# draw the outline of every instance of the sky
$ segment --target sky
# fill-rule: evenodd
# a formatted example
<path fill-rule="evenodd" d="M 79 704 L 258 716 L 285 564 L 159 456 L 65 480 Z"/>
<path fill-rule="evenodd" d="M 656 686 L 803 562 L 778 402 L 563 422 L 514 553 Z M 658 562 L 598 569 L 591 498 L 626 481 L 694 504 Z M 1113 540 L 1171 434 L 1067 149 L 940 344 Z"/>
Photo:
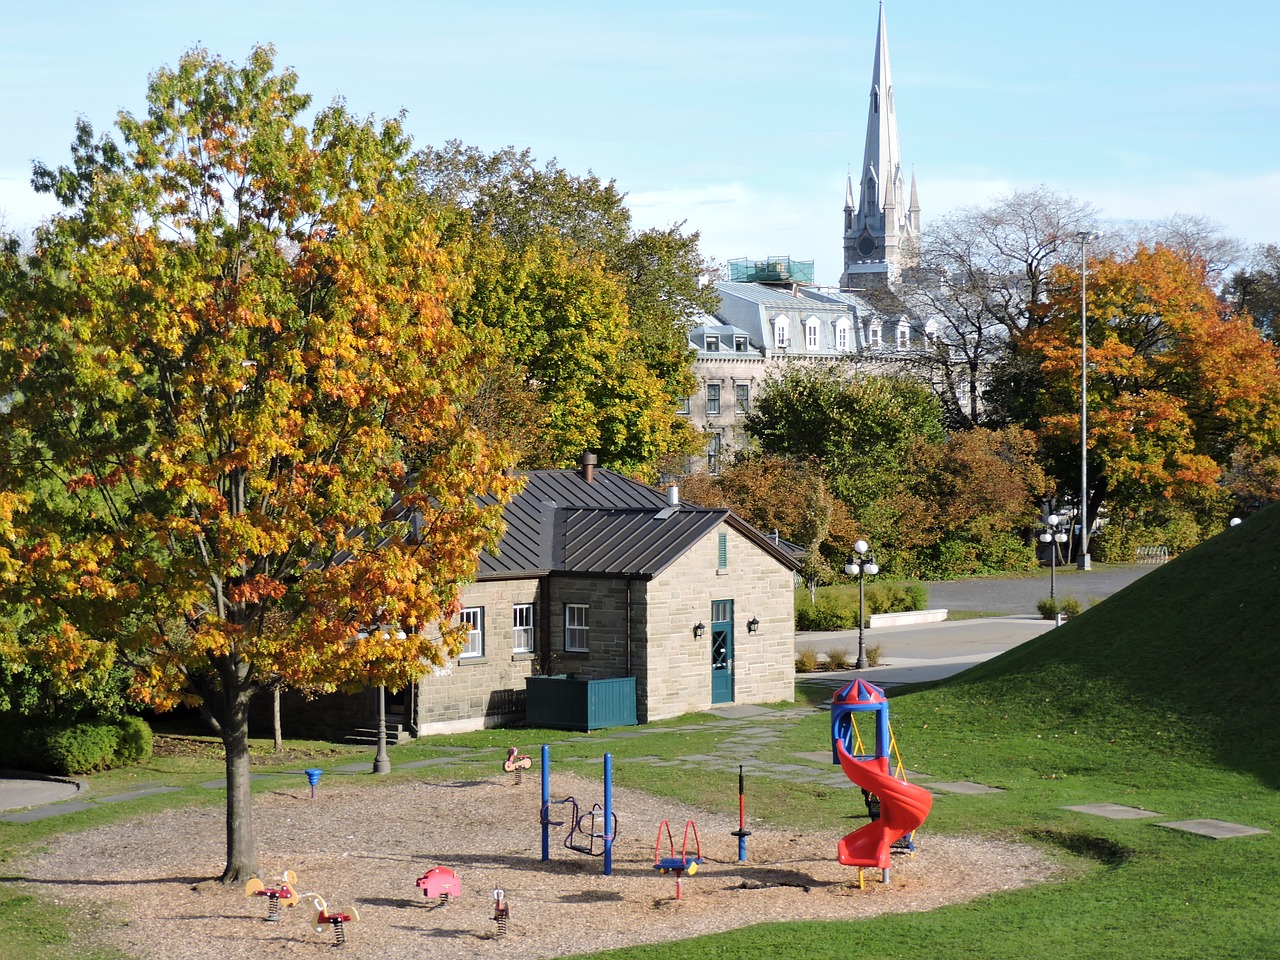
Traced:
<path fill-rule="evenodd" d="M 835 283 L 840 272 L 845 178 L 861 164 L 879 2 L 873 0 L 714 3 L 703 0 L 544 0 L 540 3 L 385 0 L 255 0 L 197 4 L 158 0 L 65 0 L 56 4 L 7 4 L 0 36 L 0 221 L 25 234 L 56 208 L 29 188 L 31 161 L 66 164 L 78 115 L 109 131 L 119 111 L 143 112 L 148 75 L 196 46 L 241 63 L 256 44 L 272 44 L 319 106 L 341 97 L 356 114 L 386 117 L 405 110 L 407 130 L 420 146 L 455 139 L 490 152 L 512 144 L 572 172 L 617 181 L 640 228 L 681 223 L 700 234 L 703 254 L 718 261 L 784 255 L 815 262 L 818 282 Z M 930 219 L 1040 185 L 1095 205 L 1109 221 L 1147 221 L 1182 214 L 1208 217 L 1247 243 L 1280 242 L 1280 61 L 1273 48 L 1280 31 L 1280 5 L 1242 0 L 1216 5 L 1170 0 L 956 3 L 952 0 L 886 0 L 885 9 L 903 162 L 916 173 L 925 232 Z"/>

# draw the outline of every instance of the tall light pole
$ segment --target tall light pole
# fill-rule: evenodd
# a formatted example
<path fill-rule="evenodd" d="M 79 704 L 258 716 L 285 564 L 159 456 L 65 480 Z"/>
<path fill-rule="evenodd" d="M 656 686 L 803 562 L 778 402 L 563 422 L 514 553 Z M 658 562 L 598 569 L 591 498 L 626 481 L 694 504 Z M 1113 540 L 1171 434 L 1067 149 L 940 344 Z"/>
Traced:
<path fill-rule="evenodd" d="M 1068 538 L 1063 522 L 1063 518 L 1055 513 L 1050 513 L 1042 518 L 1043 528 L 1039 536 L 1040 541 L 1051 545 L 1051 566 L 1050 601 L 1055 600 L 1056 560 L 1059 545 L 1066 542 Z"/>
<path fill-rule="evenodd" d="M 844 568 L 845 574 L 857 577 L 859 586 L 859 616 L 858 651 L 854 669 L 865 669 L 868 665 L 865 644 L 865 580 L 867 576 L 873 576 L 880 571 L 873 555 L 869 553 L 870 547 L 866 541 L 860 539 L 852 546 L 856 554 L 849 557 Z"/>
<path fill-rule="evenodd" d="M 1078 559 L 1078 569 L 1090 570 L 1089 543 L 1087 456 L 1088 421 L 1087 416 L 1087 265 L 1086 252 L 1089 241 L 1097 238 L 1097 234 L 1089 231 L 1081 231 L 1076 233 L 1081 245 L 1081 463 L 1080 505 L 1081 532 Z"/>

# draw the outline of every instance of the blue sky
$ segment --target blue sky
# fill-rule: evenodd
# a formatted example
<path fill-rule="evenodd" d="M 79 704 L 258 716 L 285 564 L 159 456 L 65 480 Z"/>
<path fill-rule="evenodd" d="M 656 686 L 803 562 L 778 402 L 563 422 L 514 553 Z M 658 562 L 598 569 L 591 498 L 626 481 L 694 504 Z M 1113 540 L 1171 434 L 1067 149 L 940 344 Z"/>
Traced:
<path fill-rule="evenodd" d="M 845 172 L 860 163 L 878 0 L 710 3 L 701 0 L 490 2 L 227 0 L 217 4 L 66 0 L 8 10 L 0 39 L 0 217 L 25 232 L 54 208 L 28 186 L 31 160 L 65 163 L 77 114 L 101 130 L 113 125 L 117 110 L 142 111 L 147 75 L 197 45 L 239 62 L 255 43 L 272 43 L 319 104 L 341 95 L 356 113 L 386 116 L 405 108 L 409 131 L 420 145 L 456 138 L 489 151 L 512 144 L 578 174 L 591 170 L 626 190 L 637 225 L 683 222 L 702 234 L 704 253 L 719 260 L 784 254 L 817 261 L 817 280 L 834 283 L 839 271 Z M 1246 242 L 1280 242 L 1280 6 L 1243 0 L 1214 6 L 1178 0 L 1059 4 L 886 0 L 886 11 L 903 158 L 917 173 L 923 220 L 1012 191 L 1040 185 L 1096 204 L 1108 218 L 1145 220 L 1181 213 L 1209 216 Z"/>

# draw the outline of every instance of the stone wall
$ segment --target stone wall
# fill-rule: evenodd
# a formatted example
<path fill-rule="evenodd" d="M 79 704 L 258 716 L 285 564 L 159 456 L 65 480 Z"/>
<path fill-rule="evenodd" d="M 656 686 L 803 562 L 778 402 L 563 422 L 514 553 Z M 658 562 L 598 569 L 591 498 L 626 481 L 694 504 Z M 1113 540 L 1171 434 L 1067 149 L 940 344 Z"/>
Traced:
<path fill-rule="evenodd" d="M 792 572 L 744 537 L 723 523 L 648 585 L 647 653 L 637 672 L 643 687 L 641 723 L 711 707 L 711 603 L 720 600 L 733 600 L 734 648 L 734 703 L 760 703 L 791 699 L 794 695 L 794 609 Z M 727 566 L 719 570 L 717 533 L 727 534 Z M 707 627 L 703 637 L 695 639 L 692 628 L 701 621 Z M 757 632 L 750 632 L 747 624 L 753 617 L 759 621 Z"/>

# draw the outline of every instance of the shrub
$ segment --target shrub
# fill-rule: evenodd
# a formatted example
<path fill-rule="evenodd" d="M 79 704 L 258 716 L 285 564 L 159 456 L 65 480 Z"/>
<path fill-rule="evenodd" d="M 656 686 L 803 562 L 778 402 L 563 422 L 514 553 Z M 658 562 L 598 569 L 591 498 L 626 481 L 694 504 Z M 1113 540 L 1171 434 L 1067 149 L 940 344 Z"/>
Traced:
<path fill-rule="evenodd" d="M 849 657 L 846 651 L 838 649 L 833 649 L 826 652 L 826 666 L 828 670 L 846 670 L 849 666 Z"/>
<path fill-rule="evenodd" d="M 817 667 L 817 654 L 810 650 L 800 651 L 796 658 L 795 666 L 797 673 L 810 673 L 815 671 Z"/>
<path fill-rule="evenodd" d="M 1081 611 L 1081 605 L 1080 601 L 1070 595 L 1062 600 L 1060 607 L 1060 612 L 1068 619 L 1079 615 Z"/>
<path fill-rule="evenodd" d="M 140 762 L 151 758 L 153 749 L 153 737 L 151 728 L 143 719 L 133 716 L 126 716 L 117 722 L 118 737 L 114 759 L 116 765 L 126 765 Z"/>
<path fill-rule="evenodd" d="M 46 768 L 55 773 L 73 775 L 95 772 L 111 768 L 120 734 L 116 726 L 104 723 L 85 722 L 48 731 L 45 738 Z"/>
<path fill-rule="evenodd" d="M 882 657 L 882 649 L 879 644 L 870 644 L 865 647 L 865 653 L 867 661 L 869 667 L 876 667 L 880 665 Z"/>
<path fill-rule="evenodd" d="M 917 583 L 911 583 L 904 586 L 904 590 L 909 605 L 905 609 L 913 611 L 926 609 L 928 604 L 928 593 L 927 589 L 924 585 Z"/>
<path fill-rule="evenodd" d="M 1060 609 L 1055 599 L 1051 598 L 1043 598 L 1036 602 L 1036 607 L 1043 619 L 1048 620 L 1055 619 Z"/>
<path fill-rule="evenodd" d="M 816 604 L 810 603 L 807 599 L 800 602 L 797 607 L 796 627 L 800 630 L 825 631 L 849 629 L 856 625 L 856 598 L 851 606 L 849 597 L 837 594 L 823 594 L 819 596 Z"/>

